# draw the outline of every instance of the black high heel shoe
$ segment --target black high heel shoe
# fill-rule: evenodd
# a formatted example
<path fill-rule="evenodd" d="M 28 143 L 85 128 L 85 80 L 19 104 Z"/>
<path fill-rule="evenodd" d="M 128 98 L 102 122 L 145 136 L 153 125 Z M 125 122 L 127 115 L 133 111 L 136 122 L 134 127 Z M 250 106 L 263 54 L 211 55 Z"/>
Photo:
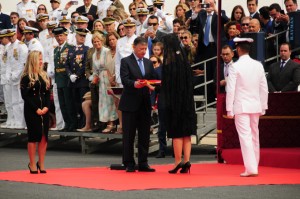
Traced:
<path fill-rule="evenodd" d="M 174 169 L 170 170 L 169 171 L 170 174 L 176 174 L 178 170 L 184 166 L 184 165 L 181 161 Z"/>
<path fill-rule="evenodd" d="M 180 169 L 180 173 L 190 173 L 191 164 L 189 161 L 187 162 L 183 165 L 181 171 Z"/>
<path fill-rule="evenodd" d="M 41 170 L 41 169 L 38 162 L 36 164 L 37 168 L 40 172 L 41 173 L 47 173 L 46 170 Z"/>
<path fill-rule="evenodd" d="M 28 163 L 28 167 L 30 171 L 30 174 L 38 174 L 38 170 L 35 171 L 31 170 L 30 163 Z"/>

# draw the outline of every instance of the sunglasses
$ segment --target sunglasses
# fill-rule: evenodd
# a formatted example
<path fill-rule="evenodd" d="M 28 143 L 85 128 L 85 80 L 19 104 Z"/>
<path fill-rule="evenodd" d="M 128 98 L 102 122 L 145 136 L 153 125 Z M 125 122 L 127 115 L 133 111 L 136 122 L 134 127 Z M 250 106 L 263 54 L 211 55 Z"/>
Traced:
<path fill-rule="evenodd" d="M 155 26 L 159 23 L 148 23 L 148 26 Z"/>
<path fill-rule="evenodd" d="M 249 23 L 243 23 L 240 25 L 245 26 L 249 26 Z"/>
<path fill-rule="evenodd" d="M 189 38 L 186 36 L 184 37 L 180 37 L 181 40 L 185 39 L 185 40 Z"/>
<path fill-rule="evenodd" d="M 130 8 L 129 10 L 131 11 L 132 10 L 136 10 L 136 8 Z"/>
<path fill-rule="evenodd" d="M 38 10 L 45 10 L 45 8 L 38 8 Z"/>
<path fill-rule="evenodd" d="M 155 64 L 159 61 L 152 61 L 153 64 Z"/>

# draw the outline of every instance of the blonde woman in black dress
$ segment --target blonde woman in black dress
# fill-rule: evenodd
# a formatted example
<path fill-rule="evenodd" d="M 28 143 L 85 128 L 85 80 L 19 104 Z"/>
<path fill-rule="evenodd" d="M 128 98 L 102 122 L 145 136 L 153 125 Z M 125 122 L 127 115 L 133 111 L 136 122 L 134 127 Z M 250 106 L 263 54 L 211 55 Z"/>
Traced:
<path fill-rule="evenodd" d="M 49 112 L 48 112 L 50 104 L 50 81 L 46 73 L 43 69 L 43 62 L 42 55 L 40 51 L 31 51 L 28 56 L 22 76 L 21 81 L 21 94 L 24 101 L 24 111 L 25 121 L 27 126 L 28 138 L 28 142 L 27 146 L 30 163 L 28 165 L 31 174 L 37 174 L 39 169 L 41 173 L 46 173 L 44 162 L 46 151 L 48 138 L 49 120 Z M 38 152 L 39 160 L 35 163 L 36 145 L 38 142 Z"/>

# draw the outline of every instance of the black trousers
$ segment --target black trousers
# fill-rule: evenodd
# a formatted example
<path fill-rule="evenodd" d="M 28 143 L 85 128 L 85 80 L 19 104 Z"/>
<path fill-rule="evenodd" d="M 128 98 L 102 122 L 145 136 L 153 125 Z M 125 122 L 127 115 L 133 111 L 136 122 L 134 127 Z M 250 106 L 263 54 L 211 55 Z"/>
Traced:
<path fill-rule="evenodd" d="M 134 153 L 134 142 L 136 134 L 136 129 L 138 133 L 138 162 L 139 166 L 147 166 L 148 162 L 147 158 L 148 158 L 149 145 L 150 135 L 150 128 L 151 112 L 150 108 L 147 108 L 143 103 L 136 112 L 128 112 L 124 111 L 122 112 L 123 132 L 123 164 L 126 166 L 135 166 Z"/>
<path fill-rule="evenodd" d="M 76 115 L 74 102 L 72 98 L 72 90 L 68 87 L 65 87 L 61 88 L 57 88 L 59 104 L 60 104 L 60 107 L 65 124 L 65 126 L 64 128 L 68 129 L 72 129 L 72 130 L 77 128 L 77 120 Z"/>

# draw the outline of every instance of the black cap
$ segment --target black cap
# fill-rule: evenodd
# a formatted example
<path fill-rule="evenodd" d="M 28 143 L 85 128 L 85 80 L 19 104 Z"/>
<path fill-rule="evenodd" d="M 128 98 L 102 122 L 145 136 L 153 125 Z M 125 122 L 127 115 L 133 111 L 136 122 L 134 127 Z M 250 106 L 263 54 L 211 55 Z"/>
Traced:
<path fill-rule="evenodd" d="M 52 32 L 54 35 L 64 34 L 68 34 L 68 30 L 66 28 L 62 27 L 57 27 L 53 29 Z"/>

